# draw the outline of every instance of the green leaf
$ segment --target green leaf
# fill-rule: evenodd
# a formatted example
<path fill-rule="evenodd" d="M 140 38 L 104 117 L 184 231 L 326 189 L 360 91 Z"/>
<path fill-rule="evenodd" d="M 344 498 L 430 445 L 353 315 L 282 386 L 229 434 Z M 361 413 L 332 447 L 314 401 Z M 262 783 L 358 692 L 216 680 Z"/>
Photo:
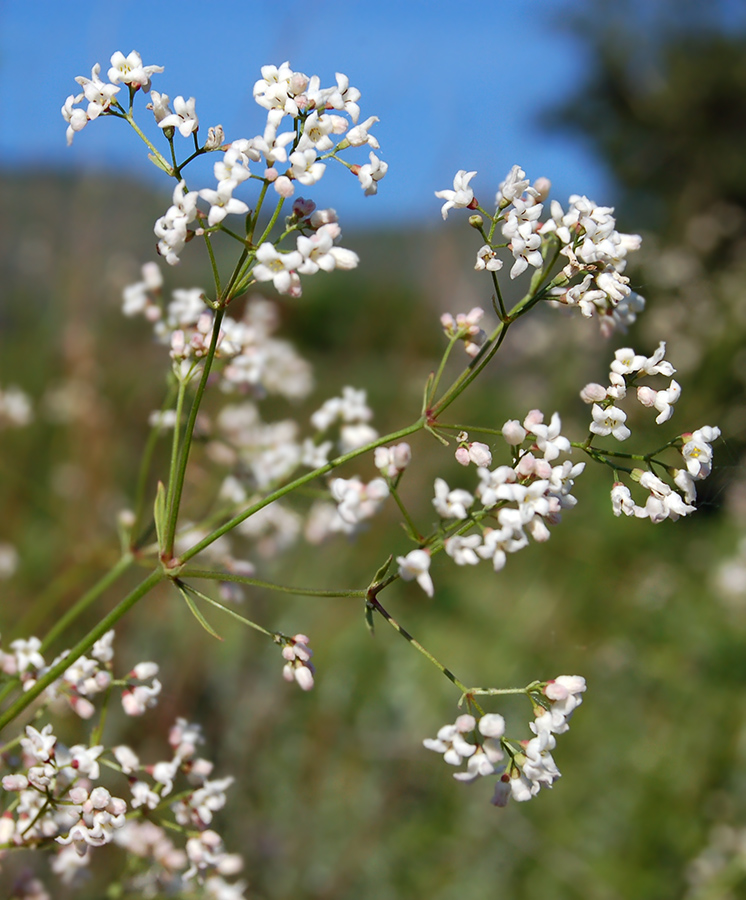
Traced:
<path fill-rule="evenodd" d="M 178 588 L 188 607 L 201 626 L 213 637 L 220 641 L 224 640 L 212 627 L 207 621 L 199 610 L 194 601 L 189 595 L 187 591 L 181 587 Z"/>
<path fill-rule="evenodd" d="M 167 520 L 166 499 L 166 488 L 161 480 L 158 484 L 154 506 L 154 518 L 158 542 L 160 550 L 163 551 L 163 541 L 166 531 Z"/>

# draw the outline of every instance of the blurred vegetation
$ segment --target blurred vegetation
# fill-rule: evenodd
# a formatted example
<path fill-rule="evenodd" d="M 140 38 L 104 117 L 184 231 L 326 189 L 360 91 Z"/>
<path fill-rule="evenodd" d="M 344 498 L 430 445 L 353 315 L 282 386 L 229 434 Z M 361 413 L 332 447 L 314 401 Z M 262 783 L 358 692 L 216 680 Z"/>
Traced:
<path fill-rule="evenodd" d="M 686 425 L 720 424 L 725 434 L 695 517 L 658 526 L 611 516 L 608 474 L 589 470 L 576 485 L 579 504 L 543 544 L 511 557 L 504 572 L 458 569 L 440 556 L 433 565 L 436 595 L 431 602 L 414 586 L 396 585 L 382 599 L 402 624 L 468 683 L 510 685 L 577 671 L 589 680 L 587 699 L 554 753 L 564 778 L 530 803 L 493 809 L 487 783 L 464 786 L 420 742 L 456 714 L 454 688 L 382 622 L 371 640 L 358 601 L 282 597 L 247 591 L 246 613 L 273 628 L 310 634 L 318 665 L 318 687 L 308 696 L 282 681 L 277 647 L 225 620 L 210 617 L 226 641 L 213 642 L 166 589 L 146 598 L 122 623 L 117 640 L 120 670 L 149 657 L 160 662 L 165 689 L 161 704 L 138 722 L 111 717 L 109 741 L 133 743 L 144 760 L 165 758 L 167 729 L 177 714 L 203 723 L 217 775 L 237 776 L 217 830 L 246 858 L 251 895 L 265 900 L 501 897 L 603 900 L 746 896 L 746 881 L 722 892 L 699 893 L 688 883 L 688 864 L 706 847 L 713 825 L 746 826 L 746 596 L 718 592 L 716 570 L 746 528 L 741 459 L 744 440 L 746 169 L 740 161 L 746 117 L 746 40 L 713 32 L 658 34 L 646 79 L 631 26 L 609 38 L 599 28 L 584 31 L 594 57 L 588 79 L 561 119 L 585 132 L 605 156 L 621 188 L 620 223 L 625 230 L 653 229 L 643 263 L 629 274 L 650 305 L 627 341 L 642 353 L 666 339 L 684 391 L 666 435 Z M 0 385 L 18 383 L 33 396 L 39 414 L 32 427 L 3 431 L 0 536 L 21 551 L 21 571 L 3 587 L 2 638 L 44 630 L 116 556 L 116 513 L 130 503 L 148 415 L 162 403 L 165 351 L 150 341 L 148 325 L 121 318 L 119 294 L 153 255 L 152 223 L 168 202 L 144 186 L 112 178 L 5 172 L 0 183 L 2 221 L 15 223 L 1 244 Z M 284 329 L 316 367 L 318 385 L 306 413 L 345 384 L 367 387 L 381 433 L 417 418 L 423 383 L 444 346 L 438 315 L 490 304 L 483 277 L 471 270 L 479 236 L 440 221 L 415 233 L 346 233 L 344 243 L 362 256 L 359 270 L 307 279 L 302 300 L 280 299 Z M 476 390 L 451 410 L 454 420 L 496 427 L 536 406 L 562 412 L 565 433 L 581 434 L 588 415 L 576 392 L 587 380 L 604 380 L 613 350 L 628 339 L 602 342 L 595 324 L 546 309 L 517 327 L 498 362 Z M 300 546 L 273 563 L 255 559 L 261 577 L 318 587 L 363 586 L 387 554 L 407 549 L 392 507 L 354 546 L 341 537 L 324 549 Z M 401 485 L 421 522 L 432 521 L 431 486 L 435 475 L 468 485 L 448 450 L 422 435 L 412 443 L 416 464 Z M 186 251 L 180 268 L 166 272 L 167 288 L 201 284 L 204 259 Z M 208 462 L 198 445 L 192 477 L 197 492 L 209 483 Z M 492 707 L 525 722 L 527 704 L 510 701 Z M 3 860 L 6 887 L 29 856 Z M 73 397 L 67 419 L 57 416 L 62 387 Z M 101 880 L 68 896 L 101 897 Z M 123 593 L 121 584 L 99 606 L 108 609 Z M 101 879 L 116 867 L 112 850 Z M 372 461 L 355 469 L 372 477 Z"/>

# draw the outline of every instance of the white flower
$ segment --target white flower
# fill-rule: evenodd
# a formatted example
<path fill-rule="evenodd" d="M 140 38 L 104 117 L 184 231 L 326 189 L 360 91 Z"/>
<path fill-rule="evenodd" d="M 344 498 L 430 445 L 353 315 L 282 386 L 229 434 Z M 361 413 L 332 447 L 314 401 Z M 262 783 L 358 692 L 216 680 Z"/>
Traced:
<path fill-rule="evenodd" d="M 403 557 L 397 557 L 400 577 L 406 581 L 410 581 L 415 579 L 428 596 L 433 597 L 434 587 L 429 571 L 431 561 L 429 552 L 423 549 L 415 549 Z"/>
<path fill-rule="evenodd" d="M 113 84 L 123 83 L 135 87 L 140 87 L 147 93 L 150 88 L 150 75 L 163 72 L 163 67 L 155 65 L 143 66 L 141 56 L 134 50 L 126 58 L 120 51 L 116 51 L 111 58 L 111 67 L 108 71 L 109 81 Z"/>
<path fill-rule="evenodd" d="M 244 214 L 249 212 L 249 208 L 246 203 L 232 197 L 232 193 L 235 186 L 235 182 L 228 180 L 218 182 L 217 190 L 203 189 L 199 191 L 199 196 L 209 202 L 211 206 L 208 216 L 208 223 L 210 227 L 220 223 L 228 214 Z"/>
<path fill-rule="evenodd" d="M 549 426 L 543 423 L 543 414 L 538 410 L 532 410 L 525 419 L 523 425 L 526 430 L 536 436 L 536 444 L 543 453 L 545 461 L 551 461 L 558 457 L 561 451 L 567 453 L 571 452 L 570 440 L 560 434 L 561 428 L 561 421 L 558 412 L 553 413 Z"/>
<path fill-rule="evenodd" d="M 367 196 L 373 195 L 377 193 L 377 182 L 381 180 L 386 174 L 388 169 L 388 164 L 381 160 L 372 152 L 369 153 L 370 163 L 360 166 L 356 173 L 361 186 Z"/>
<path fill-rule="evenodd" d="M 260 282 L 272 280 L 279 293 L 287 293 L 292 285 L 291 272 L 299 267 L 303 261 L 303 257 L 297 250 L 284 253 L 277 251 L 272 243 L 264 242 L 256 251 L 257 264 L 253 271 L 254 278 Z"/>
<path fill-rule="evenodd" d="M 443 518 L 465 519 L 468 515 L 467 511 L 474 502 L 474 497 L 466 491 L 461 489 L 450 490 L 446 482 L 442 478 L 437 478 L 434 483 L 435 491 L 435 497 L 432 502 L 439 515 Z"/>
<path fill-rule="evenodd" d="M 477 534 L 467 536 L 455 535 L 445 540 L 444 544 L 444 548 L 448 556 L 452 557 L 457 565 L 476 565 L 479 561 L 476 551 L 479 547 L 481 543 L 481 536 Z"/>
<path fill-rule="evenodd" d="M 173 102 L 175 112 L 167 116 L 158 122 L 158 126 L 162 129 L 169 127 L 177 128 L 183 137 L 187 137 L 192 133 L 197 131 L 199 127 L 199 122 L 195 112 L 195 107 L 196 101 L 193 96 L 186 100 L 181 96 L 176 96 Z"/>
<path fill-rule="evenodd" d="M 629 429 L 623 424 L 626 420 L 626 413 L 613 405 L 605 409 L 594 402 L 592 409 L 593 421 L 589 427 L 590 431 L 600 436 L 605 436 L 611 434 L 618 440 L 622 441 L 629 437 L 631 433 Z"/>
<path fill-rule="evenodd" d="M 453 190 L 444 190 L 435 192 L 435 196 L 439 198 L 448 201 L 441 207 L 441 213 L 444 220 L 447 218 L 449 209 L 467 208 L 473 201 L 474 197 L 473 190 L 468 186 L 470 181 L 477 173 L 476 171 L 468 172 L 465 170 L 459 170 L 454 178 L 453 185 Z"/>
<path fill-rule="evenodd" d="M 477 254 L 477 258 L 474 268 L 478 271 L 499 271 L 503 266 L 503 261 L 499 259 L 495 251 L 489 245 L 485 244 L 480 249 Z"/>
<path fill-rule="evenodd" d="M 689 435 L 684 435 L 684 442 L 681 452 L 686 464 L 689 474 L 696 479 L 702 479 L 708 476 L 711 470 L 712 458 L 712 449 L 711 445 L 720 435 L 720 429 L 712 426 L 704 426 Z"/>
<path fill-rule="evenodd" d="M 423 744 L 426 748 L 443 754 L 445 762 L 451 765 L 460 765 L 464 758 L 468 758 L 474 754 L 477 747 L 464 739 L 463 734 L 470 732 L 475 728 L 476 722 L 473 716 L 465 714 L 458 717 L 455 723 L 451 725 L 446 725 L 439 729 L 436 739 L 423 739 Z"/>
<path fill-rule="evenodd" d="M 635 514 L 636 506 L 632 498 L 629 488 L 621 482 L 614 482 L 611 492 L 612 508 L 615 516 L 625 515 L 630 516 Z"/>
<path fill-rule="evenodd" d="M 669 420 L 673 414 L 673 406 L 679 398 L 681 394 L 681 386 L 674 380 L 672 380 L 668 389 L 657 391 L 647 386 L 638 386 L 637 393 L 637 399 L 644 406 L 649 407 L 653 407 L 659 411 L 659 414 L 655 420 L 657 424 L 661 424 Z"/>

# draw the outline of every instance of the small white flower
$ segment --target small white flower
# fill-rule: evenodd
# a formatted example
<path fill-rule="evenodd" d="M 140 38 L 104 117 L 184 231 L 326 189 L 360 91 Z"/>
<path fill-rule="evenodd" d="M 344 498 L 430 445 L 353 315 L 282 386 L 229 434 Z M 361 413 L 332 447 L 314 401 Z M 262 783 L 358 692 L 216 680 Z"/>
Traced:
<path fill-rule="evenodd" d="M 429 552 L 423 549 L 415 549 L 403 557 L 397 557 L 400 577 L 406 581 L 416 580 L 428 596 L 433 597 L 434 587 L 429 571 L 431 559 Z"/>
<path fill-rule="evenodd" d="M 448 201 L 441 207 L 441 213 L 444 221 L 447 217 L 450 209 L 466 208 L 473 202 L 474 198 L 473 190 L 469 186 L 469 182 L 477 173 L 476 171 L 468 172 L 465 170 L 459 170 L 454 178 L 453 185 L 453 190 L 448 189 L 435 192 L 435 196 L 439 198 Z"/>
<path fill-rule="evenodd" d="M 618 440 L 622 441 L 629 437 L 631 433 L 629 429 L 623 424 L 626 420 L 626 413 L 613 405 L 605 409 L 594 402 L 592 409 L 593 421 L 589 427 L 590 431 L 600 436 L 605 436 L 610 434 Z"/>

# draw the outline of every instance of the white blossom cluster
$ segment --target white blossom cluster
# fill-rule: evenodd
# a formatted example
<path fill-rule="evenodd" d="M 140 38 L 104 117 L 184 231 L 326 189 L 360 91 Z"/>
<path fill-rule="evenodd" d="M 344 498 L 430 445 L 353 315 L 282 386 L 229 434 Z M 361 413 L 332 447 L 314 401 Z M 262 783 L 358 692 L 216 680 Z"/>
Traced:
<path fill-rule="evenodd" d="M 644 299 L 630 290 L 628 278 L 623 275 L 627 254 L 640 248 L 641 237 L 617 232 L 612 208 L 599 206 L 585 196 L 571 195 L 567 213 L 557 201 L 551 201 L 549 218 L 542 222 L 544 204 L 551 186 L 547 178 L 539 178 L 533 185 L 519 166 L 515 165 L 500 186 L 495 199 L 495 213 L 491 218 L 494 225 L 500 224 L 504 245 L 490 241 L 479 249 L 475 265 L 475 270 L 496 273 L 504 265 L 497 252 L 502 247 L 508 246 L 514 258 L 509 277 L 513 280 L 530 268 L 541 270 L 555 254 L 547 249 L 551 241 L 559 245 L 559 253 L 568 260 L 562 271 L 566 285 L 553 287 L 549 295 L 553 302 L 578 309 L 584 317 L 598 316 L 603 334 L 608 336 L 616 330 L 624 331 L 644 307 Z M 477 172 L 461 170 L 455 175 L 453 189 L 435 192 L 435 196 L 446 200 L 441 209 L 444 220 L 451 209 L 480 209 L 470 182 Z"/>
<path fill-rule="evenodd" d="M 82 719 L 90 719 L 96 710 L 92 699 L 114 687 L 122 688 L 121 701 L 124 712 L 132 716 L 142 715 L 147 707 L 155 705 L 162 686 L 157 678 L 158 666 L 152 662 L 142 662 L 136 665 L 124 679 L 115 679 L 112 673 L 114 631 L 109 631 L 93 645 L 89 656 L 82 655 L 65 670 L 60 678 L 49 686 L 42 696 L 46 702 L 61 706 L 67 705 Z M 8 652 L 0 650 L 0 671 L 7 675 L 19 678 L 25 691 L 31 688 L 39 678 L 67 656 L 70 651 L 65 651 L 47 665 L 41 653 L 41 641 L 35 637 L 11 641 Z"/>
<path fill-rule="evenodd" d="M 196 752 L 203 739 L 199 727 L 179 718 L 170 732 L 171 757 L 151 765 L 143 765 L 131 747 L 120 745 L 107 749 L 103 743 L 65 746 L 54 733 L 52 724 L 27 726 L 20 742 L 21 756 L 5 756 L 11 772 L 2 776 L 2 790 L 16 796 L 0 818 L 0 843 L 16 847 L 34 847 L 44 843 L 57 843 L 60 848 L 52 863 L 52 871 L 69 884 L 89 861 L 88 849 L 115 842 L 136 856 L 150 860 L 144 881 L 161 889 L 185 889 L 193 878 L 213 880 L 208 896 L 242 898 L 245 884 L 224 882 L 224 876 L 234 875 L 243 867 L 240 857 L 225 852 L 220 837 L 210 829 L 215 813 L 225 806 L 225 792 L 234 778 L 211 779 L 213 764 Z M 125 679 L 114 681 L 111 674 L 113 632 L 108 632 L 93 648 L 90 659 L 82 656 L 42 697 L 48 708 L 64 689 L 73 708 L 85 719 L 94 713 L 88 697 L 114 686 L 123 686 L 122 705 L 128 715 L 140 715 L 155 703 L 161 686 L 153 677 L 158 667 L 153 663 L 139 663 Z M 22 677 L 45 670 L 37 638 L 13 642 L 0 661 L 4 673 Z M 197 835 L 186 841 L 185 851 L 176 848 L 160 825 L 136 821 L 132 816 L 138 809 L 149 815 L 162 812 L 179 778 L 187 783 L 170 807 L 177 824 Z M 102 782 L 102 773 L 118 769 L 127 779 L 124 789 L 114 793 Z M 136 683 L 152 678 L 150 685 Z"/>
<path fill-rule="evenodd" d="M 541 410 L 531 410 L 522 423 L 512 419 L 504 424 L 502 433 L 513 454 L 513 465 L 502 465 L 490 470 L 492 455 L 488 446 L 480 442 L 469 442 L 466 433 L 460 434 L 456 457 L 464 465 L 476 463 L 479 484 L 473 492 L 458 488 L 453 490 L 441 477 L 435 480 L 433 505 L 444 527 L 456 532 L 444 538 L 443 547 L 457 565 L 476 565 L 482 560 L 491 560 L 496 572 L 506 565 L 507 555 L 528 546 L 529 537 L 540 543 L 550 538 L 549 525 L 560 523 L 562 511 L 574 507 L 577 501 L 571 492 L 576 478 L 583 472 L 586 463 L 568 460 L 552 465 L 561 454 L 569 454 L 572 450 L 569 440 L 561 434 L 561 420 L 556 412 L 546 424 Z M 419 548 L 397 559 L 400 576 L 405 580 L 415 580 L 430 597 L 434 593 L 430 572 L 430 551 L 426 548 Z M 471 534 L 457 525 L 472 522 L 475 529 Z"/>
<path fill-rule="evenodd" d="M 367 196 L 377 193 L 377 183 L 386 175 L 387 165 L 372 151 L 380 148 L 370 129 L 379 120 L 374 115 L 359 124 L 359 91 L 350 85 L 347 76 L 337 72 L 335 86 L 322 87 L 318 76 L 309 77 L 292 69 L 287 61 L 280 66 L 264 66 L 253 90 L 255 101 L 268 111 L 263 134 L 226 143 L 221 125 L 211 127 L 200 152 L 224 151 L 221 159 L 213 165 L 217 187 L 189 190 L 184 179 L 174 189 L 172 206 L 155 223 L 158 251 L 170 265 L 178 264 L 181 251 L 197 231 L 188 227 L 199 218 L 211 229 L 219 227 L 227 215 L 250 215 L 249 205 L 232 194 L 251 178 L 262 180 L 285 199 L 294 195 L 297 184 L 307 188 L 317 184 L 326 170 L 326 160 L 350 148 L 370 147 L 369 162 L 362 165 L 343 163 L 358 179 Z M 255 281 L 272 281 L 278 292 L 297 296 L 301 295 L 300 276 L 325 270 L 354 268 L 359 260 L 354 252 L 334 246 L 341 234 L 334 209 L 316 211 L 314 203 L 300 198 L 293 207 L 293 229 L 298 233 L 294 251 L 279 251 L 272 241 L 265 241 L 255 250 Z M 69 96 L 62 108 L 70 144 L 76 132 L 101 114 L 126 115 L 115 99 L 123 84 L 128 84 L 133 96 L 137 90 L 150 91 L 151 76 L 164 70 L 158 66 L 143 66 L 140 55 L 134 51 L 125 58 L 119 51 L 112 56 L 108 85 L 100 79 L 100 64 L 94 66 L 91 78 L 77 77 L 83 93 Z M 199 128 L 195 98 L 175 97 L 172 110 L 169 96 L 152 90 L 150 107 L 157 125 L 172 143 L 176 130 L 184 138 L 192 136 L 196 147 Z M 200 199 L 210 205 L 206 214 L 197 207 Z M 279 131 L 286 116 L 291 121 L 285 131 Z"/>
<path fill-rule="evenodd" d="M 215 356 L 226 363 L 221 370 L 220 388 L 226 392 L 250 393 L 259 398 L 273 393 L 295 401 L 304 398 L 313 388 L 313 380 L 310 365 L 298 355 L 291 344 L 273 336 L 280 323 L 276 305 L 260 296 L 249 297 L 242 318 L 223 317 Z M 161 300 L 162 276 L 156 264 L 148 263 L 142 267 L 142 280 L 128 286 L 123 291 L 123 312 L 126 317 L 141 315 L 154 324 L 154 333 L 159 342 L 169 346 L 177 377 L 189 377 L 196 365 L 207 353 L 213 329 L 214 313 L 205 303 L 203 290 L 199 288 L 173 290 L 171 302 L 162 307 Z M 167 416 L 158 421 L 162 426 L 170 422 Z"/>
<path fill-rule="evenodd" d="M 445 762 L 453 766 L 460 766 L 466 760 L 466 769 L 453 774 L 456 780 L 467 782 L 495 774 L 499 776 L 492 801 L 495 806 L 505 806 L 511 796 L 520 803 L 536 796 L 542 787 L 550 787 L 561 775 L 550 753 L 556 746 L 555 735 L 569 731 L 568 722 L 574 711 L 582 702 L 582 694 L 586 689 L 585 679 L 580 676 L 560 676 L 541 687 L 540 693 L 533 691 L 529 694 L 534 705 L 535 720 L 529 726 L 535 735 L 532 739 L 516 742 L 505 738 L 506 723 L 502 715 L 495 713 L 484 714 L 478 720 L 470 714 L 459 715 L 455 723 L 446 725 L 439 730 L 435 739 L 426 739 L 422 742 L 426 748 L 442 754 Z M 498 765 L 508 753 L 508 764 Z"/>
<path fill-rule="evenodd" d="M 667 388 L 656 390 L 649 386 L 635 384 L 644 376 L 663 376 L 669 379 L 677 370 L 665 359 L 666 345 L 662 340 L 651 358 L 638 354 L 631 348 L 618 349 L 610 368 L 608 387 L 593 383 L 585 385 L 580 395 L 585 402 L 592 405 L 591 433 L 600 436 L 611 436 L 623 442 L 632 434 L 626 424 L 627 415 L 617 404 L 626 398 L 629 387 L 636 386 L 636 397 L 643 406 L 657 410 L 656 423 L 663 424 L 673 416 L 675 404 L 681 396 L 681 386 L 672 378 Z M 656 525 L 668 518 L 674 521 L 695 511 L 696 482 L 709 476 L 712 466 L 712 443 L 721 435 L 718 427 L 704 426 L 691 433 L 683 433 L 678 444 L 685 467 L 671 467 L 666 470 L 679 492 L 650 470 L 634 469 L 630 476 L 650 493 L 642 507 L 634 502 L 629 488 L 618 480 L 613 484 L 611 495 L 614 514 L 647 518 Z"/>

